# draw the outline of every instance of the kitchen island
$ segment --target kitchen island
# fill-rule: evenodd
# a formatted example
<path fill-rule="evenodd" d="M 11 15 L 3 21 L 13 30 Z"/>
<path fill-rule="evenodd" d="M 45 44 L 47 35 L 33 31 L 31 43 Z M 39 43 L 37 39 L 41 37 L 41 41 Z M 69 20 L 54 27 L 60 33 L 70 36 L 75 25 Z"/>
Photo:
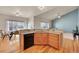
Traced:
<path fill-rule="evenodd" d="M 20 44 L 21 48 L 21 51 L 23 51 L 28 48 L 34 45 L 43 45 L 44 46 L 45 45 L 50 46 L 54 48 L 59 50 L 60 49 L 62 48 L 62 44 L 63 36 L 62 32 L 50 31 L 21 31 L 20 34 L 20 40 L 21 46 Z M 26 35 L 26 36 L 25 37 L 25 35 Z M 28 36 L 29 36 L 29 37 L 28 38 Z M 29 41 L 29 42 L 28 43 L 28 41 Z M 27 46 L 29 47 L 26 47 Z"/>

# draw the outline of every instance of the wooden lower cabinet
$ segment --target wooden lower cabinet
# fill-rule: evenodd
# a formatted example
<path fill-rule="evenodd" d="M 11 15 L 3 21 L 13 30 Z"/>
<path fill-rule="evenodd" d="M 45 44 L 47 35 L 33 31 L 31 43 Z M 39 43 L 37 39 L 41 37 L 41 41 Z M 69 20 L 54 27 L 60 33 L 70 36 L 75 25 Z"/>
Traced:
<path fill-rule="evenodd" d="M 24 49 L 24 36 L 23 32 L 20 32 L 20 51 L 23 51 Z"/>
<path fill-rule="evenodd" d="M 43 36 L 41 36 L 42 38 L 42 42 L 40 42 L 44 45 L 47 45 L 48 43 L 48 35 L 49 34 L 45 33 L 40 34 Z"/>
<path fill-rule="evenodd" d="M 54 34 L 50 33 L 49 36 L 48 42 L 49 40 L 48 44 L 53 47 L 57 49 L 60 49 L 62 44 L 62 34 L 58 35 L 60 34 Z"/>
<path fill-rule="evenodd" d="M 34 44 L 41 44 L 46 45 L 47 43 L 47 34 L 45 33 L 35 33 L 34 36 Z"/>
<path fill-rule="evenodd" d="M 34 33 L 34 44 L 41 44 L 41 33 Z"/>
<path fill-rule="evenodd" d="M 41 37 L 36 37 L 35 35 L 34 40 L 34 44 L 41 44 Z"/>
<path fill-rule="evenodd" d="M 58 34 L 50 33 L 35 33 L 34 36 L 34 44 L 49 45 L 57 49 L 60 49 L 62 45 L 62 34 Z"/>
<path fill-rule="evenodd" d="M 62 33 L 59 34 L 55 33 L 57 34 L 51 33 L 34 33 L 28 34 L 24 36 L 24 33 L 22 32 L 21 31 L 20 36 L 21 37 L 20 40 L 21 40 L 20 43 L 21 44 L 20 47 L 21 51 L 23 51 L 25 46 L 25 50 L 27 45 L 29 43 L 30 44 L 32 45 L 29 46 L 34 45 L 32 44 L 38 45 L 49 45 L 55 48 L 60 49 L 62 45 L 62 40 L 63 40 L 62 36 L 63 38 Z M 25 39 L 26 39 L 26 40 L 25 41 Z M 28 42 L 27 41 L 28 39 Z"/>

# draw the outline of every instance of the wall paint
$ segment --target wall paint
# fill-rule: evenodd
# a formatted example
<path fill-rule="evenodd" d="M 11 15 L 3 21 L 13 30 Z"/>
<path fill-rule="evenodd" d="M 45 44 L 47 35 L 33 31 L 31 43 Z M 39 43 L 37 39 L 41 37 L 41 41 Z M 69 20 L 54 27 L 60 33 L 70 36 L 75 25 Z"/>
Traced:
<path fill-rule="evenodd" d="M 75 28 L 76 24 L 79 24 L 78 21 L 79 21 L 78 18 L 78 14 L 79 10 L 77 9 L 63 16 L 59 19 L 56 19 L 52 21 L 52 28 L 55 28 L 64 30 L 64 32 L 73 32 L 73 31 Z"/>
<path fill-rule="evenodd" d="M 0 14 L 0 30 L 7 31 L 7 27 L 6 22 L 7 20 L 11 20 L 22 21 L 26 22 L 27 25 L 28 23 L 27 24 L 28 20 L 29 19 L 21 17 L 17 17 L 13 16 L 5 15 Z M 27 26 L 26 25 L 26 27 L 27 27 Z"/>
<path fill-rule="evenodd" d="M 29 16 L 28 25 L 28 29 L 34 29 L 34 17 L 32 15 L 30 18 Z"/>
<path fill-rule="evenodd" d="M 34 29 L 42 29 L 40 24 L 41 22 L 45 22 L 49 23 L 49 29 L 51 25 L 51 21 L 50 21 L 46 19 L 46 20 L 36 17 L 34 17 Z"/>
<path fill-rule="evenodd" d="M 78 22 L 77 20 L 78 27 L 79 29 L 79 7 L 78 9 Z"/>

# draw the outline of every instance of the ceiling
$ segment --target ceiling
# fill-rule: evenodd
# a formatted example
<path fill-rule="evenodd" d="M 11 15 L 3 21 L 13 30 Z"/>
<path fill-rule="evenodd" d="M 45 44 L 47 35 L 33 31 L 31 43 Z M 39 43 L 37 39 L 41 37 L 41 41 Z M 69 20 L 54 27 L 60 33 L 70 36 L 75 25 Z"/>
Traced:
<path fill-rule="evenodd" d="M 52 9 L 37 16 L 35 17 L 40 19 L 43 20 L 44 18 L 44 20 L 48 19 L 46 20 L 52 20 L 56 18 L 57 18 L 58 15 L 62 16 L 78 8 L 77 6 L 57 6 Z"/>
<path fill-rule="evenodd" d="M 16 16 L 16 12 L 19 10 L 20 15 L 18 16 L 25 17 L 29 17 L 34 16 L 39 18 L 48 19 L 55 18 L 55 15 L 58 13 L 60 13 L 60 15 L 63 15 L 73 10 L 74 9 L 78 8 L 75 6 L 74 7 L 72 6 L 68 7 L 70 6 L 44 6 L 46 7 L 42 10 L 40 10 L 39 11 L 38 6 L 0 6 L 0 14 L 10 15 L 15 16 Z M 51 14 L 52 14 L 52 15 L 51 16 Z"/>
<path fill-rule="evenodd" d="M 22 14 L 18 16 L 26 17 L 35 16 L 47 11 L 53 9 L 55 7 L 48 6 L 50 7 L 45 7 L 45 9 L 41 10 L 39 10 L 38 6 L 0 6 L 0 14 L 10 15 L 14 15 L 15 16 L 17 11 L 19 10 L 19 13 Z"/>

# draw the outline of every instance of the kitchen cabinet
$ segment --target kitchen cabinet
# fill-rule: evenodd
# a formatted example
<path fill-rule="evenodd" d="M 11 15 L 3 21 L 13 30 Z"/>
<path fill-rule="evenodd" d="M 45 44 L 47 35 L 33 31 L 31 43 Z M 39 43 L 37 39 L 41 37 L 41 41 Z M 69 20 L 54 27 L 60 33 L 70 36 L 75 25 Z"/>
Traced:
<path fill-rule="evenodd" d="M 48 45 L 57 49 L 60 49 L 62 46 L 62 40 L 63 40 L 62 36 L 63 38 L 62 33 L 51 33 L 47 32 L 49 33 L 45 32 L 41 32 L 29 33 L 24 34 L 22 31 L 20 35 L 21 39 L 20 37 L 21 41 L 20 40 L 21 44 L 20 47 L 21 45 L 21 51 L 30 47 L 34 45 Z"/>
<path fill-rule="evenodd" d="M 39 44 L 46 45 L 47 43 L 47 39 L 48 41 L 47 37 L 47 33 L 35 33 L 34 36 L 34 44 Z"/>
<path fill-rule="evenodd" d="M 49 35 L 48 42 L 49 40 L 48 44 L 53 47 L 57 49 L 60 49 L 62 44 L 62 33 L 60 34 L 50 33 Z"/>
<path fill-rule="evenodd" d="M 34 33 L 34 44 L 43 45 L 48 45 L 53 47 L 57 49 L 60 49 L 62 44 L 62 33 L 56 34 L 58 33 Z"/>
<path fill-rule="evenodd" d="M 40 42 L 44 45 L 47 45 L 48 43 L 48 33 L 42 33 L 41 35 L 42 41 Z"/>
<path fill-rule="evenodd" d="M 41 38 L 42 39 L 41 37 L 41 33 L 34 33 L 34 44 L 37 44 L 35 45 L 40 44 L 41 44 L 41 40 L 42 42 Z"/>

